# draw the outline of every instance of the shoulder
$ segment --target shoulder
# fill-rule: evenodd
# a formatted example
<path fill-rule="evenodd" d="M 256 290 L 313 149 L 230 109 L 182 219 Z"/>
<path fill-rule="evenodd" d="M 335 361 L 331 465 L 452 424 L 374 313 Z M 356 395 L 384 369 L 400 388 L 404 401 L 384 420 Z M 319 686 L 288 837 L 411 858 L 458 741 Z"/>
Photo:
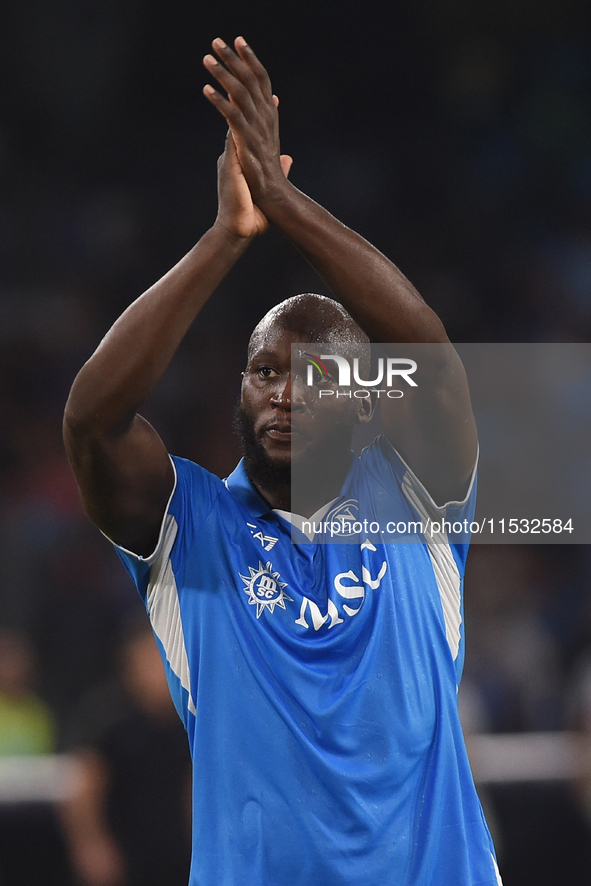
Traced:
<path fill-rule="evenodd" d="M 469 542 L 471 533 L 476 501 L 476 463 L 463 499 L 438 503 L 431 493 L 385 436 L 381 434 L 362 454 L 360 461 L 361 466 L 357 487 L 360 499 L 365 495 L 372 503 L 373 510 L 380 518 L 380 525 L 387 525 L 389 534 L 397 520 L 410 521 L 408 531 L 419 534 L 428 544 L 458 547 L 465 559 L 464 550 Z M 396 522 L 396 533 L 401 532 Z"/>
<path fill-rule="evenodd" d="M 183 492 L 189 492 L 196 495 L 203 493 L 214 495 L 219 495 L 224 488 L 224 481 L 203 467 L 188 459 L 172 455 L 170 457 L 175 473 L 175 489 L 173 495 L 178 491 Z"/>
<path fill-rule="evenodd" d="M 370 470 L 387 465 L 390 468 L 399 471 L 406 467 L 400 456 L 387 438 L 385 434 L 381 433 L 374 439 L 372 443 L 363 449 L 360 457 L 362 463 L 367 470 Z"/>
<path fill-rule="evenodd" d="M 412 472 L 384 434 L 380 434 L 373 442 L 362 451 L 360 458 L 360 481 L 374 481 L 391 493 L 395 490 L 401 490 L 405 477 L 409 471 Z"/>
<path fill-rule="evenodd" d="M 384 434 L 380 434 L 361 454 L 361 461 L 365 471 L 377 477 L 385 484 L 398 486 L 407 498 L 411 495 L 421 500 L 427 507 L 430 512 L 441 514 L 450 511 L 458 511 L 475 502 L 477 470 L 477 458 L 474 464 L 466 491 L 461 500 L 446 501 L 440 504 L 435 501 L 431 493 Z"/>
<path fill-rule="evenodd" d="M 178 522 L 197 517 L 200 521 L 204 520 L 226 490 L 224 481 L 201 466 L 187 459 L 176 456 L 170 456 L 175 473 L 175 482 L 167 510 L 168 514 L 174 515 Z"/>
<path fill-rule="evenodd" d="M 119 545 L 115 545 L 118 554 L 136 582 L 145 580 L 153 567 L 165 553 L 167 557 L 178 538 L 188 538 L 200 532 L 218 502 L 227 498 L 224 494 L 227 490 L 224 481 L 201 466 L 187 459 L 170 455 L 170 459 L 174 470 L 174 478 L 173 487 L 163 515 L 156 547 L 150 555 L 143 557 Z"/>

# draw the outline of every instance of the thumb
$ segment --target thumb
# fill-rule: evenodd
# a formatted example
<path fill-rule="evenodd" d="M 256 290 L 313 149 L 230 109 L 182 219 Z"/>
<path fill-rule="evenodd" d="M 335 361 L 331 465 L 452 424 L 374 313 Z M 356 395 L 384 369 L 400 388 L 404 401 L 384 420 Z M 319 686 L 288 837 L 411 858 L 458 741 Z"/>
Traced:
<path fill-rule="evenodd" d="M 288 177 L 291 168 L 293 163 L 293 159 L 290 155 L 282 154 L 280 157 L 280 161 L 282 170 L 286 178 Z"/>
<path fill-rule="evenodd" d="M 236 149 L 234 140 L 230 129 L 229 128 L 226 135 L 225 144 L 225 150 L 228 156 L 232 159 L 236 158 Z"/>
<path fill-rule="evenodd" d="M 232 174 L 242 173 L 240 162 L 238 156 L 235 142 L 231 130 L 227 131 L 224 154 L 221 156 L 226 160 L 227 168 Z"/>

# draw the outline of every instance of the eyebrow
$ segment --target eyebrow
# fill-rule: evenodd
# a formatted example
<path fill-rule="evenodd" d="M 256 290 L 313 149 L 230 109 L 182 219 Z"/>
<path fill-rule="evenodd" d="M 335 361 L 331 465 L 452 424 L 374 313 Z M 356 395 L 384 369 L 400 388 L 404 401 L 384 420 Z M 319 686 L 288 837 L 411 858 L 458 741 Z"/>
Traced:
<path fill-rule="evenodd" d="M 277 359 L 279 355 L 278 356 L 278 352 L 267 348 L 254 352 L 249 358 L 249 363 L 257 360 L 270 358 Z"/>

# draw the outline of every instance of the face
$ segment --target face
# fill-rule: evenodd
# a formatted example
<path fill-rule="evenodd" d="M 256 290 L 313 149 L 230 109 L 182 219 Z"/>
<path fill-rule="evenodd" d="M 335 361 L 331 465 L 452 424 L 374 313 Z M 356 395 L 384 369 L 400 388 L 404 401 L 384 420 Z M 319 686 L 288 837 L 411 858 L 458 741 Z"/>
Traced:
<path fill-rule="evenodd" d="M 350 453 L 352 431 L 358 422 L 367 420 L 371 414 L 370 401 L 356 400 L 336 396 L 336 382 L 332 377 L 319 380 L 310 388 L 306 383 L 309 362 L 305 358 L 295 359 L 292 367 L 292 344 L 306 344 L 297 333 L 275 326 L 259 338 L 243 376 L 241 403 L 242 409 L 242 422 L 250 428 L 251 442 L 256 445 L 260 457 L 277 468 L 288 467 L 294 461 L 316 458 L 323 453 L 330 458 Z M 319 397 L 320 388 L 328 391 L 330 387 L 335 393 L 329 396 Z M 319 344 L 314 349 L 319 354 L 330 346 Z"/>

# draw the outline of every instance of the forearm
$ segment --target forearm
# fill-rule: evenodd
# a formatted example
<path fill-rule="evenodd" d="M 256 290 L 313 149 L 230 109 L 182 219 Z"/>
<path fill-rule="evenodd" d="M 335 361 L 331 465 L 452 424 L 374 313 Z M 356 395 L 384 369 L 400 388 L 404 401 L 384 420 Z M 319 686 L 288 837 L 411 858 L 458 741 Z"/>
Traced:
<path fill-rule="evenodd" d="M 443 325 L 406 278 L 389 260 L 360 236 L 339 222 L 320 206 L 292 186 L 282 173 L 277 108 L 278 101 L 273 94 L 268 74 L 244 39 L 240 37 L 235 40 L 233 50 L 218 38 L 211 44 L 223 63 L 210 54 L 204 58 L 204 66 L 228 94 L 226 99 L 209 85 L 204 88 L 205 95 L 228 122 L 244 176 L 255 204 L 268 220 L 276 224 L 304 254 L 359 324 L 375 342 L 447 342 Z"/>
<path fill-rule="evenodd" d="M 248 245 L 249 239 L 231 234 L 221 226 L 214 225 L 188 254 L 163 277 L 132 304 L 116 322 L 75 379 L 66 408 L 65 425 L 72 430 L 80 428 L 87 432 L 94 430 L 103 433 L 115 432 L 126 427 L 133 419 L 137 410 L 164 373 L 179 345 L 200 310 Z"/>
<path fill-rule="evenodd" d="M 358 234 L 341 223 L 326 210 L 287 182 L 279 182 L 261 202 L 261 210 L 300 250 L 371 339 L 377 342 L 447 342 L 443 324 L 400 270 L 378 250 Z"/>

